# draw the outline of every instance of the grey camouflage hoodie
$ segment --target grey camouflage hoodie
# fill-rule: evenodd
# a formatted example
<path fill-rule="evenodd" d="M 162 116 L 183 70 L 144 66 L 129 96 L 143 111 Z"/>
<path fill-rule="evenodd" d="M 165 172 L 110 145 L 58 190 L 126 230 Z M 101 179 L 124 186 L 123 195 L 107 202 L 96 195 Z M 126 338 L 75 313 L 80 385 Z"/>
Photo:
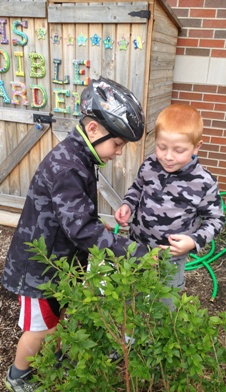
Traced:
<path fill-rule="evenodd" d="M 213 239 L 215 235 L 219 233 L 225 222 L 218 186 L 216 180 L 209 172 L 203 168 L 196 157 L 187 165 L 179 171 L 172 173 L 166 172 L 158 161 L 154 153 L 145 160 L 141 166 L 134 182 L 123 199 L 123 203 L 128 204 L 134 215 L 132 223 L 130 227 L 130 238 L 153 248 L 161 244 L 168 245 L 168 239 L 169 234 L 185 234 L 190 236 L 196 243 L 196 252 Z"/>
<path fill-rule="evenodd" d="M 26 251 L 27 247 L 23 242 L 30 242 L 44 235 L 49 255 L 54 253 L 58 257 L 67 256 L 69 263 L 76 254 L 82 264 L 87 265 L 88 249 L 96 245 L 101 249 L 108 247 L 114 252 L 116 256 L 124 255 L 128 246 L 131 242 L 128 238 L 122 237 L 109 232 L 99 220 L 97 209 L 97 192 L 95 170 L 95 166 L 98 162 L 82 137 L 75 128 L 71 133 L 46 156 L 39 166 L 31 182 L 22 213 L 7 255 L 2 281 L 5 288 L 15 293 L 35 298 L 43 297 L 43 293 L 38 289 L 39 285 L 51 279 L 56 270 L 51 269 L 43 274 L 46 265 L 34 260 L 28 260 L 33 255 Z M 138 244 L 135 256 L 139 257 L 148 252 L 146 246 Z"/>

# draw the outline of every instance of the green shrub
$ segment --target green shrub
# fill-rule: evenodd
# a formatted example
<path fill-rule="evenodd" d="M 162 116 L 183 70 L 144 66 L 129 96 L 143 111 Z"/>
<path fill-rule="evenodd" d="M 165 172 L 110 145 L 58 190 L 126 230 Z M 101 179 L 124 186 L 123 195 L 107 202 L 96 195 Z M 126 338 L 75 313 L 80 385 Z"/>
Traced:
<path fill-rule="evenodd" d="M 100 250 L 96 247 L 90 250 L 90 270 L 85 271 L 75 263 L 70 266 L 65 258 L 55 261 L 53 255 L 48 259 L 43 237 L 30 244 L 30 251 L 36 254 L 31 257 L 46 263 L 48 268 L 55 268 L 59 279 L 58 287 L 49 282 L 41 287 L 49 296 L 57 298 L 62 308 L 67 305 L 65 320 L 60 323 L 54 336 L 47 337 L 41 353 L 32 359 L 32 365 L 37 371 L 35 378 L 40 384 L 38 391 L 88 392 L 92 391 L 103 392 L 121 391 L 132 392 L 150 392 L 158 391 L 183 392 L 212 391 L 221 392 L 226 391 L 224 380 L 225 374 L 224 366 L 226 359 L 226 350 L 220 342 L 219 334 L 226 325 L 226 312 L 210 318 L 207 309 L 201 309 L 198 298 L 184 294 L 180 296 L 177 290 L 166 285 L 173 268 L 169 261 L 169 255 L 166 250 L 160 263 L 156 261 L 157 249 L 151 251 L 139 260 L 139 265 L 131 255 L 136 247 L 133 243 L 128 249 L 127 256 L 118 258 L 108 249 Z M 53 353 L 57 338 L 61 339 L 63 352 L 66 356 L 61 367 L 56 366 L 56 360 Z M 168 297 L 172 299 L 177 308 L 173 313 L 160 299 Z M 122 360 L 112 361 L 108 355 L 116 350 Z"/>

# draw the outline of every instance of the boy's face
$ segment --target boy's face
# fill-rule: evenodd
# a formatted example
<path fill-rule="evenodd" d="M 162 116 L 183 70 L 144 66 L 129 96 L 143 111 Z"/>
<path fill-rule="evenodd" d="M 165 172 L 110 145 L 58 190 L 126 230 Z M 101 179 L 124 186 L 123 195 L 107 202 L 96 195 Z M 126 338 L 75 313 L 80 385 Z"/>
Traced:
<path fill-rule="evenodd" d="M 110 160 L 113 160 L 117 154 L 117 156 L 118 156 L 122 154 L 122 150 L 125 145 L 127 142 L 124 140 L 120 138 L 111 138 L 107 140 L 97 145 L 96 145 L 95 149 L 101 160 L 106 163 Z"/>
<path fill-rule="evenodd" d="M 116 155 L 121 155 L 123 147 L 127 144 L 127 141 L 126 141 L 119 137 L 115 138 L 110 138 L 100 143 L 95 146 L 95 149 L 98 155 L 103 162 L 106 163 L 110 160 L 114 159 Z M 92 143 L 109 134 L 109 132 L 101 125 L 98 122 L 94 121 L 90 121 L 87 126 L 86 129 L 89 139 Z"/>
<path fill-rule="evenodd" d="M 184 134 L 174 133 L 167 133 L 167 131 L 160 131 L 156 139 L 156 155 L 159 161 L 163 167 L 167 172 L 172 173 L 182 168 L 188 164 L 192 159 L 192 154 L 197 154 L 202 142 L 201 140 L 195 147 L 192 143 L 188 138 L 188 136 Z"/>

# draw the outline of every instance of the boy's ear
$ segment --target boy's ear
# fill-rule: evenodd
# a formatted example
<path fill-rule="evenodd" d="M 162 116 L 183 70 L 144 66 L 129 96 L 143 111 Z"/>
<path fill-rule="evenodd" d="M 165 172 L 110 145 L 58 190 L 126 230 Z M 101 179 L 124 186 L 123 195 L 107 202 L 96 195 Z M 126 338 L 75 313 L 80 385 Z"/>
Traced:
<path fill-rule="evenodd" d="M 203 143 L 203 140 L 200 140 L 197 144 L 195 148 L 196 152 L 197 154 L 199 150 Z"/>
<path fill-rule="evenodd" d="M 95 138 L 99 128 L 98 129 L 98 124 L 95 120 L 91 121 L 87 124 L 86 129 L 86 130 L 88 137 L 92 139 Z"/>

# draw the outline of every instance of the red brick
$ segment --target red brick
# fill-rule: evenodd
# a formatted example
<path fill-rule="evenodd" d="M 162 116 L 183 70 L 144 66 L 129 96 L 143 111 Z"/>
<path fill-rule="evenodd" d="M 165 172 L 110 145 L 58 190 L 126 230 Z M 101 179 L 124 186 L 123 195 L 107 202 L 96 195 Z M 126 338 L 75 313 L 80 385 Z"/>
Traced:
<path fill-rule="evenodd" d="M 219 18 L 223 18 L 226 19 L 226 9 L 218 9 L 217 13 L 217 17 Z"/>
<path fill-rule="evenodd" d="M 202 94 L 192 92 L 188 93 L 190 92 L 180 92 L 179 98 L 180 97 L 182 99 L 190 100 L 201 101 L 202 99 Z"/>
<path fill-rule="evenodd" d="M 225 169 L 222 168 L 222 169 L 218 167 L 216 168 L 217 167 L 212 168 L 210 167 L 209 171 L 210 170 L 212 174 L 217 175 L 224 175 L 225 173 Z M 226 181 L 226 176 L 225 179 Z"/>
<path fill-rule="evenodd" d="M 172 7 L 176 7 L 177 5 L 177 0 L 168 0 L 168 4 Z"/>
<path fill-rule="evenodd" d="M 207 166 L 207 165 L 215 167 L 219 165 L 216 164 L 219 163 L 215 160 L 211 160 L 207 158 L 208 159 L 200 158 L 200 160 L 201 164 Z"/>
<path fill-rule="evenodd" d="M 220 146 L 220 152 L 226 153 L 226 147 L 224 146 Z"/>
<path fill-rule="evenodd" d="M 182 48 L 178 48 L 177 46 L 176 53 L 178 55 L 184 55 L 184 50 L 186 49 Z"/>
<path fill-rule="evenodd" d="M 186 48 L 186 55 L 198 56 L 209 57 L 210 55 L 210 49 L 194 48 Z"/>
<path fill-rule="evenodd" d="M 221 94 L 225 94 L 225 97 L 226 95 L 226 87 L 224 86 L 218 86 L 218 88 L 217 92 Z M 225 103 L 226 101 L 226 97 L 225 98 Z"/>
<path fill-rule="evenodd" d="M 205 101 L 212 102 L 221 102 L 225 103 L 225 95 L 215 94 L 204 94 L 203 100 Z"/>
<path fill-rule="evenodd" d="M 213 19 L 210 20 L 206 19 L 208 20 L 203 20 L 203 26 L 201 27 L 206 28 L 221 28 L 225 29 L 225 20 Z"/>
<path fill-rule="evenodd" d="M 206 136 L 204 133 L 202 138 L 204 145 L 203 143 L 202 149 L 204 150 L 205 149 L 204 146 L 209 144 L 210 142 L 210 138 L 207 134 Z"/>
<path fill-rule="evenodd" d="M 213 128 L 209 129 L 204 129 L 204 133 L 207 133 L 209 136 L 211 133 L 212 137 L 214 135 L 219 137 L 223 137 L 223 130 L 218 128 L 214 129 L 216 128 Z"/>
<path fill-rule="evenodd" d="M 210 128 L 211 126 L 211 121 L 204 118 L 203 120 L 204 126 L 205 127 Z"/>
<path fill-rule="evenodd" d="M 175 90 L 188 91 L 192 91 L 193 87 L 193 85 L 192 84 L 178 83 L 174 83 L 173 85 L 173 89 Z"/>
<path fill-rule="evenodd" d="M 214 49 L 216 50 L 213 49 L 211 52 L 211 57 L 216 57 L 225 58 L 226 56 L 226 50 L 218 50 Z"/>
<path fill-rule="evenodd" d="M 207 111 L 206 112 L 204 111 L 202 112 L 201 113 L 202 117 L 205 118 L 216 119 L 220 120 L 224 120 L 224 113 L 218 112 L 211 111 L 213 112 Z"/>
<path fill-rule="evenodd" d="M 205 6 L 204 5 L 204 0 L 179 0 L 179 2 L 178 6 L 181 7 L 192 8 L 197 7 L 197 8 Z"/>
<path fill-rule="evenodd" d="M 211 144 L 203 144 L 202 146 L 202 150 L 207 151 L 219 151 L 219 146 Z"/>
<path fill-rule="evenodd" d="M 199 43 L 198 39 L 184 38 L 178 38 L 177 45 L 177 46 L 182 47 L 198 47 L 198 43 Z"/>
<path fill-rule="evenodd" d="M 214 34 L 214 38 L 217 39 L 226 39 L 226 28 L 225 30 L 221 29 L 217 30 L 215 30 Z"/>
<path fill-rule="evenodd" d="M 208 40 L 200 39 L 200 41 L 199 46 L 201 47 L 218 48 L 224 48 L 224 40 L 215 40 L 217 39 Z"/>
<path fill-rule="evenodd" d="M 226 121 L 218 121 L 214 120 L 212 124 L 213 127 L 222 129 L 226 129 Z M 223 142 L 222 144 L 224 144 Z"/>
<path fill-rule="evenodd" d="M 210 152 L 209 154 L 209 158 L 212 159 L 216 159 L 220 160 L 222 157 L 222 153 L 220 152 Z"/>
<path fill-rule="evenodd" d="M 203 92 L 216 93 L 217 91 L 217 86 L 211 85 L 201 85 L 197 84 L 196 86 L 195 84 L 193 90 L 196 91 Z"/>
<path fill-rule="evenodd" d="M 175 99 L 173 98 L 177 99 L 179 97 L 179 93 L 175 91 L 173 91 L 172 94 L 172 99 Z"/>
<path fill-rule="evenodd" d="M 208 29 L 209 30 L 193 29 L 189 29 L 189 34 L 188 32 L 189 37 L 202 38 L 213 38 L 214 36 L 214 30 Z"/>
<path fill-rule="evenodd" d="M 208 155 L 207 152 L 205 152 L 200 149 L 199 152 L 199 157 L 204 158 L 204 160 L 207 156 Z"/>
<path fill-rule="evenodd" d="M 202 28 L 202 19 L 196 18 L 180 18 L 180 20 L 182 24 L 183 28 Z"/>
<path fill-rule="evenodd" d="M 192 105 L 198 110 L 208 110 L 213 111 L 214 109 L 214 104 L 212 103 L 207 103 L 203 101 L 198 102 L 200 101 L 196 102 L 195 101 Z M 204 115 L 203 113 L 204 117 L 207 117 Z"/>
<path fill-rule="evenodd" d="M 179 19 L 183 17 L 189 17 L 189 9 L 181 8 L 180 9 L 176 8 L 175 10 L 174 8 L 174 13 L 175 11 L 176 15 Z"/>
<path fill-rule="evenodd" d="M 226 112 L 226 104 L 215 104 L 215 110 L 220 111 L 222 111 Z"/>
<path fill-rule="evenodd" d="M 190 9 L 190 16 L 193 17 L 210 18 L 215 18 L 216 16 L 216 9 L 212 9 L 198 8 L 193 9 L 194 8 Z"/>
<path fill-rule="evenodd" d="M 208 8 L 214 8 L 212 7 L 219 8 L 225 8 L 225 0 L 206 0 L 205 3 L 205 7 Z"/>
<path fill-rule="evenodd" d="M 226 139 L 224 138 L 212 137 L 211 140 L 212 143 L 220 145 L 226 145 Z"/>
<path fill-rule="evenodd" d="M 219 163 L 219 167 L 224 168 L 226 168 L 226 161 L 224 161 L 220 160 Z"/>
<path fill-rule="evenodd" d="M 220 176 L 218 176 L 218 181 L 219 187 L 221 192 L 226 191 L 226 177 Z"/>

